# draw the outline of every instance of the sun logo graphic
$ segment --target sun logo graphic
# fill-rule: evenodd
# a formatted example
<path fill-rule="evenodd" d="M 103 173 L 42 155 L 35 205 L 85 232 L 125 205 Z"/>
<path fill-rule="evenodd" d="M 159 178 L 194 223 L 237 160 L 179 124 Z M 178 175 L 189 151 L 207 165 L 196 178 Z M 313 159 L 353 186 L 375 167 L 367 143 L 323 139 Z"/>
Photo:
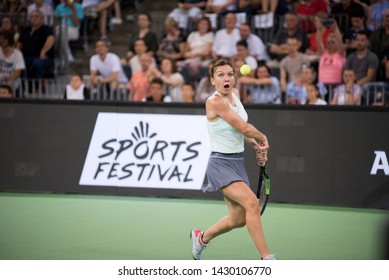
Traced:
<path fill-rule="evenodd" d="M 204 116 L 190 115 L 129 114 L 107 113 L 99 113 L 94 130 L 80 179 L 80 185 L 90 185 L 159 188 L 200 189 L 204 178 L 210 150 Z"/>

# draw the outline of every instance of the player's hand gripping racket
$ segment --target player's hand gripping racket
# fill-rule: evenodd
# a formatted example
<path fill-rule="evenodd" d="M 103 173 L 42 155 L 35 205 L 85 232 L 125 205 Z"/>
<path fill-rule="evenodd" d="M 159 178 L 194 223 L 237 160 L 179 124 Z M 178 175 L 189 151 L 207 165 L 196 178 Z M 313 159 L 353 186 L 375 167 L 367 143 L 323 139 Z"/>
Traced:
<path fill-rule="evenodd" d="M 256 195 L 258 199 L 260 207 L 260 214 L 262 215 L 264 212 L 266 208 L 268 200 L 270 193 L 270 179 L 266 171 L 265 165 L 261 166 L 260 167 L 259 178 L 257 191 Z"/>

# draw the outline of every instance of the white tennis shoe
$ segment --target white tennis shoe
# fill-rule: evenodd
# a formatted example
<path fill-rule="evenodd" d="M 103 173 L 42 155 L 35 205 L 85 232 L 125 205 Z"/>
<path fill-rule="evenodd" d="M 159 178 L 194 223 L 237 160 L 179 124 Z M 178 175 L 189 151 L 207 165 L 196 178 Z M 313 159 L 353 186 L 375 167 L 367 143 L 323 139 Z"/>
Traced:
<path fill-rule="evenodd" d="M 192 241 L 192 255 L 195 260 L 200 260 L 202 251 L 207 247 L 209 243 L 207 243 L 203 242 L 202 238 L 203 232 L 201 231 L 196 229 L 192 229 L 191 234 L 190 232 L 190 237 Z"/>

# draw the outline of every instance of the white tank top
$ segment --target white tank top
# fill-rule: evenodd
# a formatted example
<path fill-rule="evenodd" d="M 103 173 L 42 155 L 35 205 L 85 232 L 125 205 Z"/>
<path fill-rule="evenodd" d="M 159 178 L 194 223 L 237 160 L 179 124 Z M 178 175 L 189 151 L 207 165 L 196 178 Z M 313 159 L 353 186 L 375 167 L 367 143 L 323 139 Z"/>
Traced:
<path fill-rule="evenodd" d="M 209 134 L 211 146 L 213 152 L 228 153 L 240 153 L 244 151 L 244 136 L 227 122 L 224 119 L 220 118 L 214 122 L 207 121 L 208 134 Z M 234 94 L 232 94 L 233 98 L 235 102 L 236 106 L 234 106 L 226 99 L 222 95 L 217 92 L 213 93 L 220 96 L 229 104 L 231 109 L 235 111 L 246 123 L 248 119 L 248 116 L 241 102 L 238 97 Z"/>

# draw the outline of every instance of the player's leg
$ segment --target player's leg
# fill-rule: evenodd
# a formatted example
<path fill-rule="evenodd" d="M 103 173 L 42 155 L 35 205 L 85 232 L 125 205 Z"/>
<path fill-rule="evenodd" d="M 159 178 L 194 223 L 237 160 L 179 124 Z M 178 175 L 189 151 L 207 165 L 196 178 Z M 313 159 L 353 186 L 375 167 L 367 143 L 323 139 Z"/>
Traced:
<path fill-rule="evenodd" d="M 250 234 L 254 242 L 256 247 L 261 255 L 264 259 L 271 255 L 270 251 L 266 243 L 261 221 L 259 206 L 258 200 L 255 195 L 249 187 L 243 182 L 235 182 L 227 186 L 222 189 L 223 194 L 231 200 L 242 206 L 245 210 L 246 215 L 245 218 L 247 227 Z"/>
<path fill-rule="evenodd" d="M 209 241 L 217 236 L 227 232 L 235 228 L 242 227 L 246 225 L 246 213 L 244 208 L 239 204 L 229 198 L 225 196 L 224 199 L 226 203 L 229 213 L 228 215 L 222 218 L 217 222 L 205 231 L 203 237 L 204 242 L 208 243 Z"/>

